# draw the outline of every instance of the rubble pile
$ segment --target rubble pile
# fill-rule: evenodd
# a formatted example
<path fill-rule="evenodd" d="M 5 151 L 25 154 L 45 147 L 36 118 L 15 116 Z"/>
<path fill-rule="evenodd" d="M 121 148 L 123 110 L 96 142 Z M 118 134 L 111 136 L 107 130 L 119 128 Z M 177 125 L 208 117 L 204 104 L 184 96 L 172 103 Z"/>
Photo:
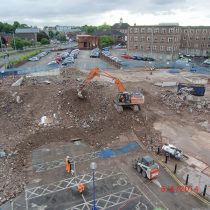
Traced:
<path fill-rule="evenodd" d="M 187 93 L 177 94 L 176 92 L 169 90 L 167 90 L 161 93 L 161 101 L 170 107 L 170 109 L 176 110 L 178 111 L 185 110 L 189 110 L 190 112 L 194 111 L 203 112 L 209 112 L 210 110 L 210 100 L 209 100 L 204 97 L 199 97 L 193 96 Z"/>
<path fill-rule="evenodd" d="M 14 197 L 23 190 L 27 180 L 24 168 L 30 167 L 31 161 L 29 157 L 31 151 L 45 144 L 53 142 L 66 142 L 73 138 L 78 138 L 82 139 L 97 149 L 105 147 L 111 142 L 117 140 L 119 135 L 125 132 L 141 128 L 152 129 L 154 120 L 151 113 L 145 122 L 143 111 L 136 113 L 129 109 L 120 114 L 114 109 L 113 102 L 117 88 L 112 84 L 105 82 L 92 82 L 86 90 L 86 97 L 83 101 L 77 97 L 77 88 L 84 76 L 83 74 L 74 69 L 64 69 L 61 76 L 57 77 L 48 77 L 46 83 L 46 78 L 26 78 L 21 86 L 15 87 L 10 86 L 19 78 L 9 78 L 8 82 L 4 77 L 4 85 L 1 86 L 0 109 L 0 127 L 1 137 L 0 148 L 11 155 L 0 157 L 0 204 Z M 153 144 L 157 145 L 159 140 L 156 134 L 153 135 L 153 130 L 149 130 L 146 137 L 141 139 L 145 145 Z M 151 142 L 151 136 L 153 136 L 153 140 Z"/>

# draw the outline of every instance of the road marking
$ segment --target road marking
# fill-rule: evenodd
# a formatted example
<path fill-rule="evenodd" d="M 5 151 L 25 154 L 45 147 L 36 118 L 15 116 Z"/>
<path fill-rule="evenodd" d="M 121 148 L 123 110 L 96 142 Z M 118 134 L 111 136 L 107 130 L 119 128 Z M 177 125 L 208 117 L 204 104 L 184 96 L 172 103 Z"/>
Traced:
<path fill-rule="evenodd" d="M 171 177 L 181 186 L 185 186 L 173 173 L 156 155 L 153 155 L 153 156 L 160 164 Z M 206 198 L 203 198 L 198 194 L 192 191 L 192 192 L 189 191 L 188 193 L 192 194 L 193 196 L 197 198 L 204 203 L 210 206 L 210 202 L 205 199 Z"/>
<path fill-rule="evenodd" d="M 160 183 L 157 179 L 155 179 L 151 181 L 158 186 L 160 189 L 162 185 Z"/>
<path fill-rule="evenodd" d="M 139 176 L 137 176 L 140 181 L 151 193 L 152 194 L 156 197 L 156 198 L 163 206 L 166 210 L 169 210 L 169 208 L 167 208 L 165 204 L 161 201 L 153 191 L 145 184 Z M 139 186 L 136 186 L 139 191 L 143 194 L 152 205 L 154 208 L 156 207 L 153 203 L 143 191 L 144 190 L 141 190 Z M 123 171 L 128 177 L 128 175 L 124 169 L 122 168 L 120 169 Z"/>

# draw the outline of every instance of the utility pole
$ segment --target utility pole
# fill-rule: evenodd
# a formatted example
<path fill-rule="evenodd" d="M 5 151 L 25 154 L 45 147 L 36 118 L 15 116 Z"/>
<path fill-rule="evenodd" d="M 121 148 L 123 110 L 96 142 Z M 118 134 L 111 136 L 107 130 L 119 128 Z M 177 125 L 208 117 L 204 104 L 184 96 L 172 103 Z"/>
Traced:
<path fill-rule="evenodd" d="M 2 41 L 2 37 L 0 36 L 1 49 L 1 50 L 3 54 L 3 48 Z"/>
<path fill-rule="evenodd" d="M 13 31 L 13 40 L 15 51 L 16 49 L 16 43 L 14 33 Z"/>

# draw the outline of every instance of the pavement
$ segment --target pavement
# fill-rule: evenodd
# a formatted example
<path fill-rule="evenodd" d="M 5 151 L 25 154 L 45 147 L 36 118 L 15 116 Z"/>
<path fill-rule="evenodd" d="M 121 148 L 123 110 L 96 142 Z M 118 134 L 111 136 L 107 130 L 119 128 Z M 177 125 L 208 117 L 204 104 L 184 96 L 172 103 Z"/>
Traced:
<path fill-rule="evenodd" d="M 137 171 L 132 168 L 132 160 L 149 153 L 142 148 L 137 139 L 133 138 L 133 135 L 127 136 L 127 143 L 131 142 L 136 142 L 139 146 L 134 150 L 129 150 L 124 153 L 119 152 L 119 148 L 124 148 L 126 143 L 124 138 L 122 143 L 111 147 L 116 151 L 115 155 L 108 158 L 103 158 L 95 151 L 87 145 L 81 140 L 73 142 L 57 144 L 46 145 L 34 151 L 32 155 L 32 164 L 27 170 L 28 176 L 31 177 L 29 184 L 26 186 L 25 193 L 23 193 L 12 202 L 0 207 L 4 210 L 8 210 L 12 208 L 16 210 L 30 209 L 34 210 L 41 209 L 67 209 L 75 210 L 78 209 L 91 209 L 93 202 L 92 172 L 90 169 L 90 164 L 93 160 L 98 165 L 95 173 L 96 189 L 96 202 L 98 209 L 106 209 L 110 210 L 119 209 L 125 210 L 140 209 L 153 209 L 160 206 L 163 209 L 178 210 L 200 209 L 205 210 L 209 209 L 207 205 L 189 193 L 178 190 L 174 192 L 168 190 L 164 191 L 160 190 L 165 186 L 178 186 L 177 182 L 169 175 L 165 168 L 160 165 L 160 176 L 156 179 L 152 181 L 143 178 Z M 66 155 L 70 155 L 74 173 L 66 175 L 64 161 Z M 61 165 L 48 164 L 49 168 L 42 168 L 43 170 L 36 170 L 38 164 L 42 164 L 59 162 L 59 160 L 63 160 Z M 85 191 L 82 195 L 77 192 L 77 185 L 81 182 L 85 183 Z"/>

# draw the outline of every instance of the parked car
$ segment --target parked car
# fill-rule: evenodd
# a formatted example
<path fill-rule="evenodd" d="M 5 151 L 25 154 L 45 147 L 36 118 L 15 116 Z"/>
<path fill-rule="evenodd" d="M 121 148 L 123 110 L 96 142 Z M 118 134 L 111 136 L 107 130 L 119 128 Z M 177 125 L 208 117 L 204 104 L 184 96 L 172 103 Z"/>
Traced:
<path fill-rule="evenodd" d="M 28 59 L 30 61 L 39 61 L 40 60 L 39 57 L 35 56 Z"/>
<path fill-rule="evenodd" d="M 155 59 L 153 58 L 148 57 L 144 57 L 143 60 L 144 61 L 155 61 Z"/>
<path fill-rule="evenodd" d="M 96 51 L 92 51 L 90 55 L 91 58 L 96 58 L 100 57 L 100 53 Z"/>
<path fill-rule="evenodd" d="M 132 56 L 128 55 L 129 54 L 124 54 L 120 56 L 123 58 L 128 59 L 132 59 Z"/>
<path fill-rule="evenodd" d="M 60 64 L 55 60 L 51 61 L 46 65 L 50 66 L 57 65 Z"/>
<path fill-rule="evenodd" d="M 133 56 L 132 59 L 135 60 L 143 60 L 143 57 L 137 56 Z"/>

